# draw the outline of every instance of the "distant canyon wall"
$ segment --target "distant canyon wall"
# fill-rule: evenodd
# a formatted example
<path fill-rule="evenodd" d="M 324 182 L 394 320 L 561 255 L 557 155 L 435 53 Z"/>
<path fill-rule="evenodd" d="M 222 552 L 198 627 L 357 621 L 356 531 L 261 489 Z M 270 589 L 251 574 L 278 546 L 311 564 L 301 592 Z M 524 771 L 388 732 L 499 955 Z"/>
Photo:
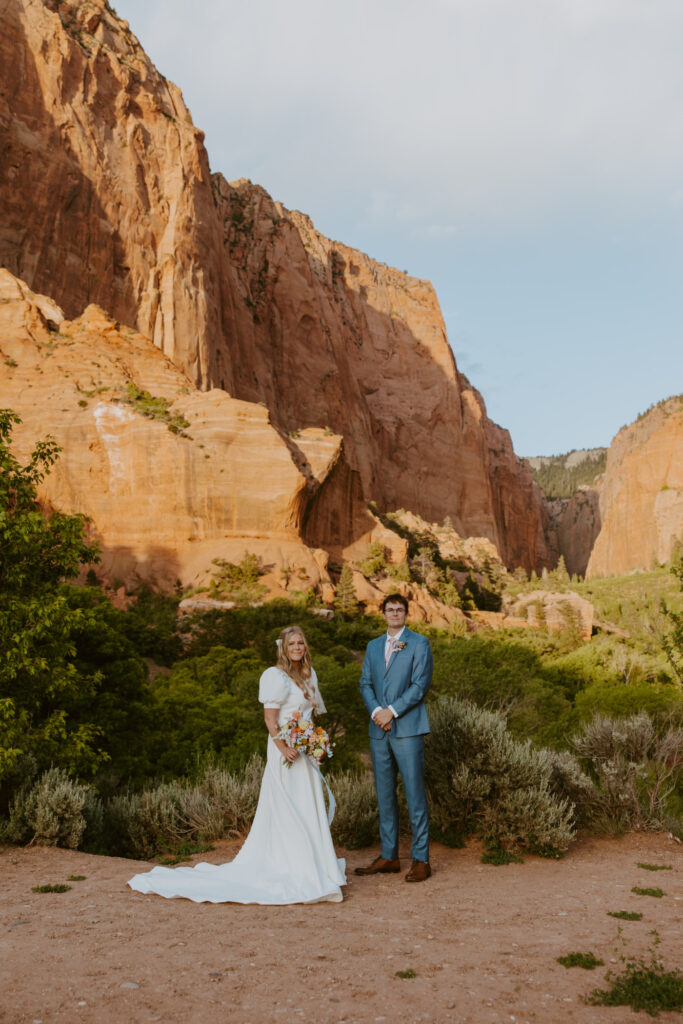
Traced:
<path fill-rule="evenodd" d="M 429 283 L 398 272 L 318 233 L 305 215 L 287 210 L 260 188 L 242 180 L 231 183 L 210 171 L 202 133 L 194 126 L 179 90 L 156 70 L 129 29 L 103 1 L 9 0 L 0 11 L 0 130 L 3 158 L 0 168 L 0 262 L 35 291 L 52 296 L 72 320 L 91 302 L 149 339 L 200 390 L 218 389 L 241 401 L 265 404 L 275 433 L 291 449 L 308 429 L 343 437 L 344 457 L 324 487 L 337 509 L 319 499 L 302 522 L 302 535 L 315 545 L 354 541 L 360 528 L 348 510 L 372 500 L 383 510 L 404 507 L 434 522 L 449 516 L 459 534 L 489 537 L 508 565 L 540 569 L 558 557 L 545 503 L 527 465 L 515 456 L 508 432 L 489 421 L 482 398 L 455 366 L 435 293 Z"/>
<path fill-rule="evenodd" d="M 669 562 L 683 541 L 683 396 L 678 396 L 660 402 L 617 433 L 608 450 L 605 469 L 592 484 L 580 487 L 571 498 L 548 499 L 551 541 L 563 556 L 569 572 L 590 577 L 620 574 Z"/>
<path fill-rule="evenodd" d="M 599 493 L 600 511 L 602 526 L 591 552 L 586 573 L 588 577 L 617 574 L 669 561 L 679 545 L 683 543 L 683 395 L 661 402 L 616 435 L 608 452 L 606 469 Z"/>

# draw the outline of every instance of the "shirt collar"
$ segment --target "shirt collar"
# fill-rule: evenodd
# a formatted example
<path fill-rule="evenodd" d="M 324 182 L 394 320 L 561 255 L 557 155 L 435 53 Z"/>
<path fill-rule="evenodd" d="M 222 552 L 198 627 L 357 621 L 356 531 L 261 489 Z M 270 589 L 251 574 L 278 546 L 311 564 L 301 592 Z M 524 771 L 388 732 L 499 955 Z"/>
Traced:
<path fill-rule="evenodd" d="M 391 641 L 395 642 L 399 640 L 406 628 L 405 624 L 399 632 L 392 637 L 387 633 L 385 637 L 385 644 Z"/>

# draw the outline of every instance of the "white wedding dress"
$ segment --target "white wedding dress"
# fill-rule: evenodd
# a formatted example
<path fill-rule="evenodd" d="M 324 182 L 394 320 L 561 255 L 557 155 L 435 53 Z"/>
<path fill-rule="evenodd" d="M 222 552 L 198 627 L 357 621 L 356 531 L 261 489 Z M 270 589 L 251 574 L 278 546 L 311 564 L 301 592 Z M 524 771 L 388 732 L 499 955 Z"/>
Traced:
<path fill-rule="evenodd" d="M 314 766 L 301 756 L 288 767 L 273 740 L 269 736 L 266 763 L 256 812 L 249 835 L 235 858 L 224 865 L 200 863 L 192 867 L 169 868 L 158 866 L 131 879 L 127 884 L 137 892 L 158 894 L 167 898 L 183 897 L 198 902 L 256 904 L 273 905 L 343 900 L 340 886 L 346 884 L 344 860 L 336 857 L 327 819 L 321 778 Z M 316 699 L 314 706 L 288 675 L 272 666 L 261 675 L 258 697 L 264 708 L 279 708 L 278 722 L 282 726 L 298 709 L 305 717 L 314 709 L 325 711 L 314 671 L 312 675 Z"/>

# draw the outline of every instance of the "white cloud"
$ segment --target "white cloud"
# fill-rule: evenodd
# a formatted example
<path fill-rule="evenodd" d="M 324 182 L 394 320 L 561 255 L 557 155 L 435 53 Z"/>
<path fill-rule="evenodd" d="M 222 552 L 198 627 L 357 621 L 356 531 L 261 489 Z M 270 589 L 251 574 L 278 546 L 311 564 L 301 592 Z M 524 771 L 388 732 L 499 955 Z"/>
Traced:
<path fill-rule="evenodd" d="M 617 206 L 634 202 L 671 202 L 683 179 L 683 146 L 680 127 L 683 75 L 680 47 L 683 29 L 683 4 L 668 0 L 366 0 L 331 6 L 308 0 L 197 3 L 188 18 L 186 0 L 150 0 L 143 6 L 127 0 L 117 6 L 163 71 L 181 84 L 199 127 L 205 128 L 212 166 L 232 178 L 245 173 L 294 206 L 310 195 L 314 202 L 338 202 L 379 217 L 369 195 L 381 189 L 393 199 L 382 216 L 456 228 L 473 221 L 518 220 L 577 204 Z"/>

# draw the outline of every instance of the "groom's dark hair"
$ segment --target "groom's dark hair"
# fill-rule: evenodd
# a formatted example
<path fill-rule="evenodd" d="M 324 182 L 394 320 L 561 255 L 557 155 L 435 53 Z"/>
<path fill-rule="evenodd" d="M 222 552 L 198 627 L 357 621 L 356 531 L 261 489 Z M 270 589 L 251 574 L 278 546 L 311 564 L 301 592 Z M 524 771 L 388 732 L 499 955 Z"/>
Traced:
<path fill-rule="evenodd" d="M 397 593 L 393 593 L 386 596 L 381 603 L 381 610 L 383 614 L 388 603 L 400 603 L 404 608 L 407 614 L 409 608 L 409 604 L 407 599 L 404 595 Z"/>

